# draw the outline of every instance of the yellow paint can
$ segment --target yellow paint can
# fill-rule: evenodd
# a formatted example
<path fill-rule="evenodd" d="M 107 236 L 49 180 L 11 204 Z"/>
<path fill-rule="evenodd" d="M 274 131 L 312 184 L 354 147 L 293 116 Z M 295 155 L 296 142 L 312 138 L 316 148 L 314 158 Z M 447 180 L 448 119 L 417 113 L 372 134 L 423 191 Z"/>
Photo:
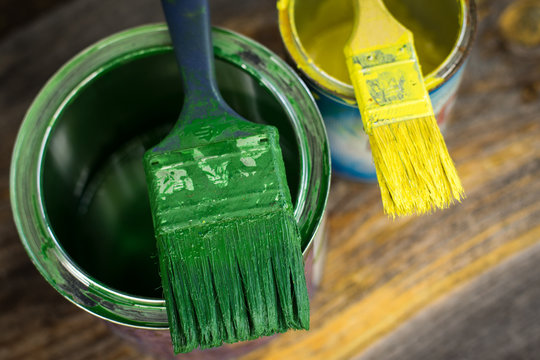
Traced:
<path fill-rule="evenodd" d="M 349 78 L 343 50 L 352 30 L 354 19 L 353 3 L 349 0 L 278 0 L 280 32 L 290 59 L 296 66 L 310 87 L 325 121 L 331 147 L 333 170 L 339 174 L 358 180 L 374 181 L 376 177 L 367 136 L 364 132 L 353 89 Z M 443 127 L 449 110 L 453 104 L 475 31 L 476 17 L 474 0 L 385 0 L 385 4 L 395 18 L 413 32 L 416 50 L 439 125 Z"/>

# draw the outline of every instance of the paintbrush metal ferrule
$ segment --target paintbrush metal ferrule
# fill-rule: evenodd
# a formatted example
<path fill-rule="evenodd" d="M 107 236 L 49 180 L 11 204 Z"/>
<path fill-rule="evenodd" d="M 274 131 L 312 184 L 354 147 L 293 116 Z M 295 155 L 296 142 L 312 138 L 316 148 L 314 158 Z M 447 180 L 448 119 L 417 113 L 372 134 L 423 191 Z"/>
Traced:
<path fill-rule="evenodd" d="M 151 175 L 149 178 L 152 204 L 157 235 L 201 224 L 209 224 L 237 219 L 247 214 L 254 216 L 265 213 L 285 210 L 292 211 L 290 200 L 285 196 L 284 185 L 275 174 L 279 169 L 276 163 L 281 155 L 272 145 L 276 136 L 272 130 L 262 134 L 212 143 L 194 148 L 180 149 L 163 153 L 151 152 L 146 156 L 147 172 Z"/>
<path fill-rule="evenodd" d="M 357 95 L 365 132 L 371 135 L 373 127 L 382 126 L 397 122 L 417 119 L 434 115 L 429 95 L 424 85 L 417 59 L 411 44 L 395 44 L 388 46 L 367 49 L 348 58 L 348 64 L 355 89 L 358 89 Z"/>

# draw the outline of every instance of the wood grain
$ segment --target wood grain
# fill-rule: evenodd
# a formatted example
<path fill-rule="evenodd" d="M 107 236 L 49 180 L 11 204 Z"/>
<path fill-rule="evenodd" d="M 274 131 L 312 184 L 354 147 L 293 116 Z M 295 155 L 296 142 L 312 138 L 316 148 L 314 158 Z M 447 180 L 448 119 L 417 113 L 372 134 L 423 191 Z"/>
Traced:
<path fill-rule="evenodd" d="M 377 185 L 357 183 L 334 177 L 329 205 L 329 250 L 322 285 L 312 305 L 311 331 L 287 333 L 244 359 L 510 359 L 533 358 L 540 350 L 540 315 L 537 310 L 540 296 L 537 286 L 540 276 L 534 268 L 540 257 L 540 126 L 540 59 L 513 53 L 497 27 L 497 21 L 510 0 L 479 1 L 480 24 L 476 42 L 446 137 L 450 153 L 455 161 L 467 194 L 462 204 L 426 217 L 390 220 L 383 215 Z M 54 291 L 36 271 L 21 245 L 11 218 L 8 177 L 11 148 L 24 113 L 39 89 L 58 67 L 83 48 L 104 36 L 131 26 L 163 20 L 158 3 L 136 0 L 99 1 L 95 0 L 75 0 L 0 41 L 0 282 L 0 359 L 151 359 L 109 332 L 104 323 L 75 307 Z M 211 1 L 215 23 L 253 37 L 281 55 L 283 51 L 277 30 L 274 1 Z"/>
<path fill-rule="evenodd" d="M 540 277 L 536 267 L 540 259 L 540 244 L 536 244 L 530 251 L 524 251 L 509 259 L 489 272 L 488 276 L 478 277 L 453 294 L 436 303 L 383 339 L 354 360 L 364 360 L 451 359 L 470 360 L 479 359 L 487 360 L 496 359 L 536 359 L 538 355 L 538 343 L 540 339 L 540 332 L 538 300 L 540 293 L 539 281 Z"/>

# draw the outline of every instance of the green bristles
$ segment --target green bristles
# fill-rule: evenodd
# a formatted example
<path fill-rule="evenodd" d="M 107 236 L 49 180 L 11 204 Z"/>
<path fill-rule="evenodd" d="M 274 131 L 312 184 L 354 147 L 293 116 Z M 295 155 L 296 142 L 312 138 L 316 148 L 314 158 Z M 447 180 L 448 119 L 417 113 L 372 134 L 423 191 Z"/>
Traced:
<path fill-rule="evenodd" d="M 188 352 L 198 347 L 205 348 L 256 338 L 293 329 L 309 329 L 309 304 L 305 287 L 304 269 L 301 256 L 291 256 L 290 249 L 296 249 L 292 254 L 301 254 L 296 225 L 293 215 L 275 212 L 246 218 L 236 221 L 189 228 L 161 236 L 158 240 L 165 297 L 169 299 L 167 308 L 170 325 L 174 324 L 172 340 L 175 352 Z M 267 233 L 271 236 L 260 236 Z"/>

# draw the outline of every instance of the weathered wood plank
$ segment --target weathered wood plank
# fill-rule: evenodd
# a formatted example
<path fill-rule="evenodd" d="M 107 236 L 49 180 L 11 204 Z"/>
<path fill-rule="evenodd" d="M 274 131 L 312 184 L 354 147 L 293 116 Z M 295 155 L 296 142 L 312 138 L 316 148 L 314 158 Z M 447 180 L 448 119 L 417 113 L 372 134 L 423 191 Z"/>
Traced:
<path fill-rule="evenodd" d="M 540 329 L 538 300 L 540 296 L 540 272 L 536 271 L 540 258 L 540 245 L 536 244 L 533 248 L 509 259 L 483 276 L 472 281 L 454 294 L 435 304 L 369 349 L 355 360 L 459 359 L 461 360 L 534 359 L 538 358 L 538 344 L 540 340 Z"/>
<path fill-rule="evenodd" d="M 312 329 L 308 332 L 287 333 L 245 359 L 351 359 L 377 343 L 365 353 L 365 359 L 448 359 L 473 354 L 472 329 L 482 330 L 481 342 L 486 355 L 490 345 L 501 350 L 478 358 L 501 359 L 539 351 L 538 330 L 540 315 L 532 306 L 540 300 L 534 269 L 539 257 L 540 213 L 540 98 L 535 84 L 540 84 L 540 59 L 527 59 L 508 51 L 496 26 L 500 14 L 510 0 L 480 1 L 481 27 L 446 139 L 469 197 L 460 205 L 426 217 L 389 220 L 383 215 L 377 186 L 334 178 L 329 206 L 330 239 L 326 270 L 320 290 L 313 302 Z M 102 37 L 125 28 L 162 19 L 159 3 L 138 0 L 106 2 L 94 0 L 75 0 L 0 41 L 0 267 L 0 359 L 149 359 L 110 333 L 104 323 L 85 313 L 62 298 L 39 275 L 24 252 L 13 225 L 9 205 L 8 173 L 11 149 L 24 112 L 41 86 L 58 67 L 77 52 Z M 213 22 L 253 37 L 283 56 L 277 28 L 274 1 L 232 1 L 212 1 Z M 490 312 L 519 308 L 519 298 L 527 304 L 520 316 L 511 317 L 518 323 L 490 321 Z M 505 335 L 519 340 L 502 344 Z M 516 254 L 514 258 L 497 267 L 501 262 Z M 517 276 L 526 270 L 528 276 Z"/>

